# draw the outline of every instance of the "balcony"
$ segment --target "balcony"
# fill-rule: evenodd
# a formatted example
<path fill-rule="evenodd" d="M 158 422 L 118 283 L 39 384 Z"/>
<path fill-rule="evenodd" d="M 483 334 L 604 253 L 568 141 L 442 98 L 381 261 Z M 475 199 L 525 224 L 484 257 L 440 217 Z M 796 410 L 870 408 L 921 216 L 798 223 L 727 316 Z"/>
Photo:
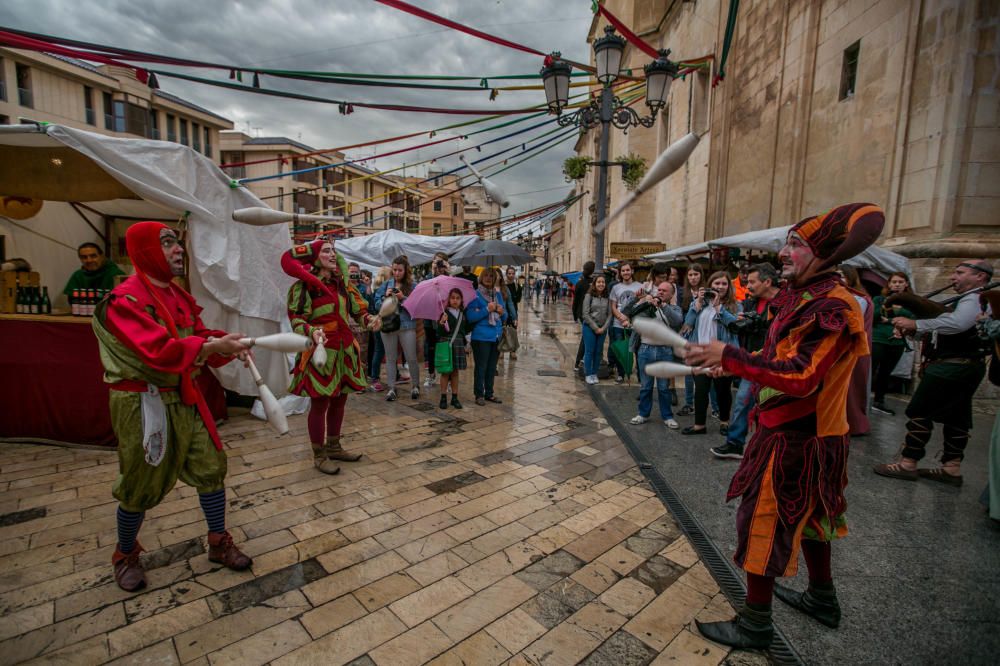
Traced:
<path fill-rule="evenodd" d="M 24 107 L 29 108 L 33 108 L 33 97 L 31 89 L 18 87 L 18 94 L 19 104 Z"/>

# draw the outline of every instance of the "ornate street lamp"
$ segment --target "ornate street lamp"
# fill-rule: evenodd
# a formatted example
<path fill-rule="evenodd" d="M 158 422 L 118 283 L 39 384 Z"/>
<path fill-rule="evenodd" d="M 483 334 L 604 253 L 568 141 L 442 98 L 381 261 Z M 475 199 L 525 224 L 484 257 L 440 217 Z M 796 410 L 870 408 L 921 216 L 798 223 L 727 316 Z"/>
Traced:
<path fill-rule="evenodd" d="M 610 124 L 626 132 L 634 126 L 652 127 L 655 123 L 658 112 L 666 106 L 670 85 L 680 68 L 668 58 L 670 50 L 659 50 L 657 59 L 644 67 L 646 75 L 646 103 L 651 115 L 642 116 L 614 95 L 611 86 L 619 76 L 626 40 L 616 34 L 613 25 L 605 27 L 605 35 L 593 43 L 597 71 L 596 76 L 602 87 L 599 98 L 592 98 L 588 105 L 564 116 L 561 111 L 567 106 L 571 66 L 562 60 L 559 51 L 547 56 L 541 72 L 549 111 L 558 115 L 558 124 L 564 127 L 575 126 L 587 131 L 600 125 L 602 129 L 599 160 L 590 164 L 600 168 L 596 209 L 598 218 L 594 225 L 595 245 L 595 263 L 603 268 L 604 256 L 604 219 L 607 207 L 607 168 L 613 164 L 608 161 Z"/>

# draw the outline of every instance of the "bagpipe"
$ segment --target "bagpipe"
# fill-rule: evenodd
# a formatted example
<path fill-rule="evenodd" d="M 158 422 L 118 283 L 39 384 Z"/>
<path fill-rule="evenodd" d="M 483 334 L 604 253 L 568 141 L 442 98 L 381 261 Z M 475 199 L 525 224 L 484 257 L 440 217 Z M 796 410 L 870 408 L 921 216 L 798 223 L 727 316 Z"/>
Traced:
<path fill-rule="evenodd" d="M 901 306 L 914 314 L 917 319 L 925 319 L 934 318 L 943 314 L 948 311 L 948 307 L 970 293 L 980 293 L 981 304 L 988 304 L 995 314 L 1000 304 L 1000 292 L 986 292 L 1000 286 L 1000 281 L 995 281 L 942 301 L 935 301 L 930 298 L 952 288 L 951 284 L 923 296 L 909 292 L 892 294 L 884 300 L 884 310 L 888 313 L 887 317 L 891 318 L 890 308 L 895 305 Z"/>

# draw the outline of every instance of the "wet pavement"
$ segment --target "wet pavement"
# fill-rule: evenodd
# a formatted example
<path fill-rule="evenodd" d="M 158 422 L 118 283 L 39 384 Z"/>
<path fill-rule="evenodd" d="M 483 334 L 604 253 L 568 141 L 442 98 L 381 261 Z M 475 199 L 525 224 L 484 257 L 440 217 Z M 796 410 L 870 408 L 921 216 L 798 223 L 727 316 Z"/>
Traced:
<path fill-rule="evenodd" d="M 116 538 L 111 484 L 118 473 L 114 452 L 0 443 L 0 659 L 3 663 L 380 664 L 588 664 L 592 665 L 762 663 L 760 654 L 728 652 L 698 636 L 692 619 L 727 619 L 733 610 L 582 384 L 574 378 L 557 339 L 573 335 L 565 304 L 559 304 L 539 318 L 524 312 L 518 360 L 502 360 L 496 386 L 504 404 L 476 407 L 466 389 L 464 410 L 438 410 L 436 389 L 419 400 L 386 403 L 380 395 L 354 396 L 348 402 L 344 447 L 365 453 L 362 462 L 344 465 L 340 476 L 325 476 L 313 469 L 302 415 L 290 418 L 291 434 L 279 438 L 250 416 L 235 417 L 220 429 L 229 451 L 228 524 L 236 542 L 255 559 L 252 571 L 233 573 L 207 561 L 202 514 L 194 490 L 181 484 L 148 515 L 140 535 L 150 588 L 137 594 L 124 593 L 113 582 L 110 561 Z"/>
<path fill-rule="evenodd" d="M 986 516 L 978 500 L 986 482 L 986 461 L 993 414 L 978 413 L 963 468 L 964 485 L 958 489 L 930 481 L 907 482 L 880 478 L 871 472 L 873 464 L 890 461 L 902 442 L 905 420 L 902 400 L 891 400 L 897 416 L 872 415 L 872 434 L 852 440 L 847 491 L 849 536 L 834 544 L 834 575 L 845 618 L 837 631 L 828 629 L 775 601 L 776 622 L 799 655 L 810 664 L 980 664 L 995 663 L 1000 649 L 1000 528 Z M 627 424 L 637 410 L 638 387 L 603 382 L 592 389 L 612 427 L 648 459 L 703 526 L 706 534 L 729 560 L 735 548 L 734 518 L 738 500 L 726 505 L 723 498 L 738 461 L 714 459 L 707 449 L 723 443 L 716 420 L 709 419 L 709 436 L 684 436 L 663 426 L 654 403 L 653 420 L 639 427 Z M 803 562 L 798 576 L 789 585 L 804 590 L 807 580 Z M 568 331 L 563 346 L 575 351 L 576 338 Z M 928 451 L 940 450 L 940 426 Z M 677 417 L 682 427 L 693 423 L 693 417 Z"/>

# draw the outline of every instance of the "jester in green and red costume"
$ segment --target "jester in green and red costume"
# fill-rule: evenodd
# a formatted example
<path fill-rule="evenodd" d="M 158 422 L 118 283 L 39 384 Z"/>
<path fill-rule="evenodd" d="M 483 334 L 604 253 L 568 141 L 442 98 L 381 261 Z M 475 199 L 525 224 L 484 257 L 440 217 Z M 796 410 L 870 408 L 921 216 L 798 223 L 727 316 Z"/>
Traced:
<path fill-rule="evenodd" d="M 340 471 L 335 461 L 356 462 L 362 455 L 343 450 L 340 437 L 348 393 L 364 391 L 367 384 L 360 345 L 351 331 L 350 320 L 354 320 L 367 328 L 377 330 L 379 319 L 368 313 L 366 300 L 349 281 L 347 263 L 335 251 L 332 241 L 317 240 L 310 243 L 293 247 L 281 257 L 281 266 L 285 272 L 298 280 L 288 291 L 288 315 L 294 332 L 311 338 L 325 349 L 326 361 L 317 368 L 313 349 L 302 353 L 296 358 L 289 393 L 311 398 L 308 428 L 316 468 L 325 473 L 334 475 Z"/>
<path fill-rule="evenodd" d="M 228 464 L 215 424 L 194 378 L 206 364 L 216 368 L 238 357 L 246 358 L 247 350 L 239 341 L 241 336 L 207 328 L 200 319 L 201 309 L 190 294 L 171 281 L 184 273 L 183 249 L 174 231 L 159 222 L 137 222 L 126 231 L 127 252 L 137 272 L 117 286 L 96 309 L 93 324 L 107 381 L 110 385 L 110 408 L 113 428 L 118 440 L 119 472 L 112 491 L 119 504 L 117 512 L 118 544 L 112 559 L 116 583 L 128 592 L 143 588 L 146 582 L 139 556 L 143 549 L 136 539 L 146 511 L 158 505 L 179 479 L 196 488 L 208 525 L 209 559 L 239 571 L 250 567 L 251 559 L 237 549 L 225 527 L 225 478 Z"/>
<path fill-rule="evenodd" d="M 845 489 L 850 430 L 845 412 L 851 375 L 858 359 L 869 354 L 863 316 L 857 300 L 835 271 L 837 265 L 873 245 L 885 224 L 882 209 L 872 204 L 849 204 L 801 221 L 792 228 L 779 255 L 786 284 L 769 305 L 773 318 L 763 350 L 753 353 L 720 343 L 689 346 L 687 362 L 751 380 L 757 404 L 751 419 L 756 427 L 739 468 L 731 481 L 727 499 L 742 498 L 737 514 L 737 549 L 734 560 L 747 574 L 747 598 L 737 617 L 727 622 L 697 623 L 704 636 L 735 647 L 767 648 L 772 638 L 771 606 L 772 594 L 830 627 L 839 625 L 840 611 L 831 575 L 831 540 L 847 535 Z M 800 550 L 809 570 L 809 588 L 802 593 L 775 586 L 775 577 L 795 576 Z"/>

